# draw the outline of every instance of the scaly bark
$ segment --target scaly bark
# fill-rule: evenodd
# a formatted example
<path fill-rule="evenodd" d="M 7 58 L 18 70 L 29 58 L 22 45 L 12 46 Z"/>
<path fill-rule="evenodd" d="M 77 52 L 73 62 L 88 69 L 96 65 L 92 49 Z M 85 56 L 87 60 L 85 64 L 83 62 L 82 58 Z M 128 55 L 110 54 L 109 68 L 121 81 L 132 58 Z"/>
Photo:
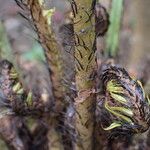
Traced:
<path fill-rule="evenodd" d="M 76 41 L 75 46 L 76 71 L 75 81 L 76 81 L 77 92 L 77 96 L 75 99 L 75 106 L 76 110 L 75 119 L 75 125 L 76 131 L 78 135 L 77 141 L 75 144 L 75 149 L 78 150 L 92 150 L 93 148 L 93 137 L 94 125 L 95 119 L 94 121 L 95 95 L 91 92 L 94 87 L 94 80 L 91 78 L 94 71 L 94 67 L 96 66 L 94 55 L 95 47 L 95 39 L 94 26 L 95 22 L 94 22 L 92 6 L 93 2 L 92 0 L 86 0 L 84 1 L 80 0 L 76 0 L 73 6 L 74 6 L 74 12 L 73 10 L 74 18 L 74 28 Z M 77 8 L 76 6 L 77 3 Z"/>

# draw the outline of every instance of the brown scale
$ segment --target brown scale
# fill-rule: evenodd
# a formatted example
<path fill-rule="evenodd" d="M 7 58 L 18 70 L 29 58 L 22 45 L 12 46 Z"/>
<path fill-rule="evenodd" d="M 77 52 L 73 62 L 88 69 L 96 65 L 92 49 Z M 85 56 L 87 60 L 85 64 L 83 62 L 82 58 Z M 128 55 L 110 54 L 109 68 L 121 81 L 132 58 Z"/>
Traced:
<path fill-rule="evenodd" d="M 2 97 L 10 100 L 13 100 L 14 99 L 12 89 L 13 80 L 10 79 L 10 75 L 9 74 L 12 67 L 12 66 L 8 61 L 4 60 L 5 61 L 1 61 L 0 64 L 0 89 L 3 94 L 4 97 Z"/>
<path fill-rule="evenodd" d="M 99 36 L 104 36 L 108 29 L 110 23 L 109 20 L 109 16 L 106 9 L 99 3 L 96 3 L 95 8 L 95 29 L 97 38 Z"/>

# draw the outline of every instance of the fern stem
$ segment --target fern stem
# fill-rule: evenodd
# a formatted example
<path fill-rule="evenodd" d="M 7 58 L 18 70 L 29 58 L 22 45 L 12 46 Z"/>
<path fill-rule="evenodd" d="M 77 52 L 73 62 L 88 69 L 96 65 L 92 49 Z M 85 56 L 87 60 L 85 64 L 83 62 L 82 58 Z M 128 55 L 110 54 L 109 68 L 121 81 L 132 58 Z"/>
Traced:
<path fill-rule="evenodd" d="M 93 148 L 93 141 L 94 121 L 94 110 L 92 110 L 95 105 L 95 98 L 93 92 L 92 94 L 92 89 L 94 86 L 94 81 L 95 80 L 91 79 L 91 75 L 93 74 L 95 65 L 96 65 L 94 55 L 94 46 L 95 41 L 94 24 L 93 12 L 91 8 L 92 4 L 92 0 L 86 0 L 84 1 L 80 0 L 76 0 L 77 6 L 77 13 L 75 14 L 74 23 L 74 27 L 76 42 L 75 48 L 76 68 L 76 75 L 75 77 L 78 95 L 75 100 L 76 113 L 75 116 L 76 122 L 75 120 L 75 125 L 78 136 L 77 142 L 75 145 L 75 149 L 78 150 L 86 149 L 87 150 L 92 150 Z"/>

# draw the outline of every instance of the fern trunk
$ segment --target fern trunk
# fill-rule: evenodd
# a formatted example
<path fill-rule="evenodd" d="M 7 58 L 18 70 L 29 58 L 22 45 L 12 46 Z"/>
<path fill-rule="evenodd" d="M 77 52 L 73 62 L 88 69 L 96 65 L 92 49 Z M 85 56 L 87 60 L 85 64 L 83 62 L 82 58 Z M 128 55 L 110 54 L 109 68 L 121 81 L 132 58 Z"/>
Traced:
<path fill-rule="evenodd" d="M 86 0 L 84 1 L 80 0 L 76 0 L 77 6 L 77 12 L 73 15 L 75 15 L 74 23 L 74 27 L 76 42 L 75 48 L 76 68 L 76 76 L 75 76 L 77 91 L 77 96 L 75 99 L 75 106 L 76 110 L 75 119 L 75 126 L 78 136 L 77 142 L 75 145 L 75 149 L 77 150 L 81 150 L 85 149 L 88 150 L 92 150 L 93 148 L 93 142 L 94 120 L 94 113 L 95 113 L 93 108 L 95 107 L 95 95 L 91 92 L 94 87 L 94 81 L 91 77 L 94 71 L 94 67 L 96 66 L 94 55 L 94 48 L 95 35 L 93 27 L 94 27 L 94 22 L 92 8 L 91 9 L 92 4 L 92 0 Z"/>

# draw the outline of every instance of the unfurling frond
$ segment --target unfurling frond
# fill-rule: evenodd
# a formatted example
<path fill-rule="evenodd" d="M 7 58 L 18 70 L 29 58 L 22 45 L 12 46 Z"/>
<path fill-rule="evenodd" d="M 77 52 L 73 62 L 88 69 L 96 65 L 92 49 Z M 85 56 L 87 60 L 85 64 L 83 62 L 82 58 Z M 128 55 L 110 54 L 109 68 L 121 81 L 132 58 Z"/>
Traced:
<path fill-rule="evenodd" d="M 105 96 L 104 105 L 105 108 L 110 115 L 111 122 L 112 122 L 109 126 L 105 127 L 104 126 L 104 130 L 109 130 L 113 129 L 117 130 L 118 129 L 123 131 L 128 131 L 131 133 L 139 133 L 143 132 L 147 130 L 150 124 L 150 110 L 149 101 L 145 96 L 145 95 L 141 82 L 135 79 L 131 78 L 125 69 L 118 67 L 109 65 L 103 68 L 102 71 L 101 79 L 102 79 Z"/>

